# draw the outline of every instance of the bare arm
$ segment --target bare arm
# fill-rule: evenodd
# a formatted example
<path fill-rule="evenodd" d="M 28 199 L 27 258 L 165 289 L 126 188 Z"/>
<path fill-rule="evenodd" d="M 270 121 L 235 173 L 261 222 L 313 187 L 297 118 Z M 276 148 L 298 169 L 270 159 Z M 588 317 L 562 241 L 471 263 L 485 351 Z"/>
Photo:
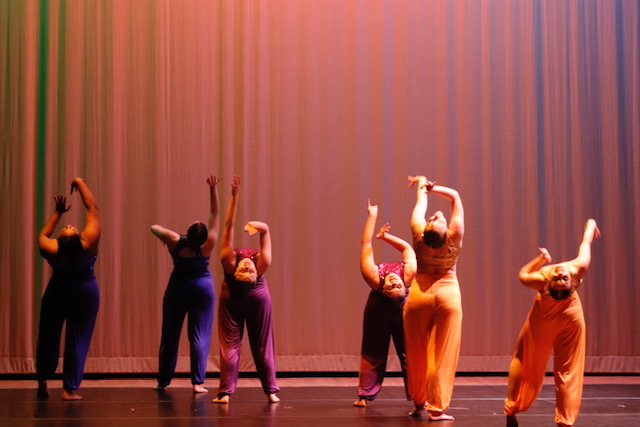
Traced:
<path fill-rule="evenodd" d="M 451 233 L 451 238 L 458 246 L 462 246 L 462 241 L 464 234 L 464 211 L 462 202 L 458 191 L 448 187 L 434 184 L 430 192 L 431 193 L 443 197 L 449 200 L 451 205 L 451 219 L 449 223 L 449 229 Z"/>
<path fill-rule="evenodd" d="M 80 193 L 82 200 L 87 210 L 85 217 L 85 225 L 80 235 L 83 246 L 87 251 L 95 255 L 97 253 L 98 245 L 101 233 L 99 213 L 97 205 L 94 196 L 85 182 L 81 177 L 76 177 L 71 184 L 71 194 L 76 190 Z"/>
<path fill-rule="evenodd" d="M 417 264 L 415 252 L 409 243 L 389 233 L 390 228 L 389 224 L 385 224 L 376 237 L 383 240 L 401 252 L 402 254 L 404 264 L 404 276 L 403 280 L 407 288 L 411 285 L 411 282 L 415 276 L 417 271 Z"/>
<path fill-rule="evenodd" d="M 232 244 L 234 239 L 233 232 L 238 196 L 241 180 L 239 176 L 234 175 L 232 185 L 231 183 L 232 192 L 227 210 L 226 217 L 221 240 L 221 260 L 223 268 L 226 272 L 231 273 L 235 272 L 235 260 L 236 254 Z"/>
<path fill-rule="evenodd" d="M 214 248 L 219 235 L 219 202 L 217 190 L 217 185 L 220 181 L 216 176 L 210 175 L 207 179 L 207 183 L 209 187 L 210 203 L 210 211 L 208 227 L 208 235 L 207 240 L 203 245 L 201 249 L 203 256 L 208 257 Z"/>
<path fill-rule="evenodd" d="M 367 208 L 368 214 L 362 235 L 360 261 L 361 273 L 366 283 L 374 290 L 378 290 L 380 287 L 379 272 L 374 260 L 372 241 L 378 212 L 378 208 L 377 205 L 371 205 L 369 199 Z"/>
<path fill-rule="evenodd" d="M 258 221 L 250 221 L 245 225 L 244 230 L 246 232 L 250 235 L 254 235 L 256 233 L 260 233 L 260 247 L 259 252 L 256 257 L 257 261 L 256 267 L 258 275 L 263 275 L 271 264 L 272 258 L 271 238 L 270 237 L 269 227 L 266 223 Z"/>
<path fill-rule="evenodd" d="M 176 246 L 179 241 L 180 235 L 174 231 L 163 227 L 159 225 L 155 224 L 150 227 L 152 233 L 162 241 L 167 246 L 169 250 L 173 250 Z"/>
<path fill-rule="evenodd" d="M 519 279 L 525 286 L 540 290 L 544 288 L 545 284 L 545 277 L 540 272 L 540 270 L 546 263 L 551 262 L 551 257 L 546 248 L 539 248 L 540 254 L 522 267 L 519 273 Z"/>
<path fill-rule="evenodd" d="M 38 238 L 39 249 L 42 254 L 53 254 L 57 253 L 58 247 L 57 239 L 52 239 L 51 236 L 63 214 L 69 210 L 70 206 L 66 207 L 66 197 L 60 194 L 53 197 L 56 205 L 54 211 L 47 222 L 44 225 L 40 231 Z"/>
<path fill-rule="evenodd" d="M 425 176 L 408 176 L 409 183 L 409 189 L 417 183 L 416 201 L 411 218 L 411 228 L 414 239 L 418 236 L 422 235 L 426 226 L 426 214 L 428 206 L 428 200 L 427 196 L 428 190 L 428 182 Z"/>
<path fill-rule="evenodd" d="M 594 219 L 588 219 L 585 225 L 583 236 L 578 252 L 578 256 L 570 262 L 571 266 L 572 274 L 576 275 L 579 280 L 586 272 L 589 267 L 591 259 L 591 245 L 593 241 L 600 236 L 600 232 Z"/>

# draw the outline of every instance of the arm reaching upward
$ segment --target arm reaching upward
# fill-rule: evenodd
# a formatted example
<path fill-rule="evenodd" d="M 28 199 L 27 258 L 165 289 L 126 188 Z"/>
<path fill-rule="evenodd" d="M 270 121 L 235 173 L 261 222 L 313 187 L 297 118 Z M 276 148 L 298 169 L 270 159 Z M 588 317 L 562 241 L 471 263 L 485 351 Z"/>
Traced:
<path fill-rule="evenodd" d="M 98 208 L 94 196 L 85 182 L 81 177 L 75 178 L 71 184 L 71 193 L 78 191 L 87 210 L 85 218 L 85 226 L 80 235 L 83 246 L 85 250 L 94 255 L 97 253 L 98 245 L 101 233 L 99 214 Z"/>
<path fill-rule="evenodd" d="M 579 280 L 584 275 L 589 267 L 591 259 L 591 243 L 600 236 L 600 232 L 594 219 L 588 219 L 584 227 L 584 231 L 582 240 L 578 250 L 578 255 L 575 259 L 571 261 L 571 268 L 572 272 Z"/>
<path fill-rule="evenodd" d="M 428 183 L 430 182 L 423 176 L 408 176 L 409 184 L 409 189 L 417 183 L 416 202 L 412 214 L 410 223 L 413 237 L 421 236 L 423 234 L 426 224 L 426 214 L 428 206 L 428 201 L 427 194 L 429 190 Z"/>
<path fill-rule="evenodd" d="M 201 248 L 203 256 L 208 257 L 214 249 L 219 233 L 219 202 L 217 190 L 217 185 L 220 181 L 216 176 L 210 175 L 207 179 L 207 183 L 209 187 L 210 207 L 210 212 L 208 226 L 208 235 L 206 241 Z"/>
<path fill-rule="evenodd" d="M 250 221 L 245 225 L 244 230 L 246 232 L 250 235 L 254 235 L 256 233 L 260 233 L 260 249 L 257 255 L 257 262 L 256 267 L 258 275 L 263 275 L 271 264 L 272 257 L 271 242 L 270 234 L 268 225 L 266 223 L 258 221 Z"/>
<path fill-rule="evenodd" d="M 241 178 L 235 174 L 231 186 L 231 196 L 227 210 L 226 217 L 221 240 L 221 258 L 223 269 L 227 272 L 232 274 L 235 270 L 235 260 L 236 254 L 233 248 L 234 232 L 233 230 L 235 219 L 238 195 L 241 182 Z"/>
<path fill-rule="evenodd" d="M 533 288 L 537 290 L 542 290 L 545 285 L 545 277 L 540 273 L 540 269 L 547 263 L 551 262 L 551 257 L 546 248 L 539 248 L 540 254 L 522 267 L 519 273 L 519 279 L 525 286 Z"/>
<path fill-rule="evenodd" d="M 380 283 L 378 267 L 375 263 L 374 259 L 372 242 L 378 211 L 378 205 L 371 205 L 369 198 L 367 204 L 367 210 L 368 214 L 363 231 L 361 242 L 361 249 L 360 260 L 361 274 L 368 285 L 374 290 L 378 290 L 380 287 Z"/>
<path fill-rule="evenodd" d="M 433 183 L 430 191 L 429 192 L 445 198 L 449 200 L 451 205 L 451 219 L 449 223 L 449 229 L 451 233 L 451 238 L 458 246 L 462 246 L 462 241 L 464 234 L 464 210 L 461 198 L 458 192 L 454 189 Z"/>
<path fill-rule="evenodd" d="M 49 219 L 44 225 L 40 231 L 38 238 L 39 249 L 41 254 L 53 254 L 57 253 L 58 247 L 57 239 L 52 239 L 51 236 L 62 215 L 70 209 L 70 206 L 66 206 L 66 197 L 61 194 L 57 194 L 54 198 L 55 204 L 55 209 Z"/>

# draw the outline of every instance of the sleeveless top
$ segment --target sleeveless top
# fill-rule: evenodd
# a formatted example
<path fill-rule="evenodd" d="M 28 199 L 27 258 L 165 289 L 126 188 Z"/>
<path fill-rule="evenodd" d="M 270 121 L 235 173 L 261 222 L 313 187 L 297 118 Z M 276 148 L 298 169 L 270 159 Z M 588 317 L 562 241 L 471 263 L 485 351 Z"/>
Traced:
<path fill-rule="evenodd" d="M 392 273 L 397 274 L 404 283 L 404 270 L 405 262 L 395 262 L 393 263 L 382 263 L 378 264 L 378 269 L 380 282 L 379 286 L 378 291 L 382 290 L 386 276 Z"/>
<path fill-rule="evenodd" d="M 80 259 L 74 262 L 70 262 L 58 254 L 48 256 L 45 258 L 53 270 L 52 274 L 52 278 L 64 280 L 80 280 L 89 279 L 95 277 L 94 272 L 94 267 L 97 257 L 96 255 L 90 255 L 85 251 L 83 251 Z"/>
<path fill-rule="evenodd" d="M 414 248 L 416 253 L 417 263 L 417 268 L 418 272 L 427 270 L 427 267 L 446 268 L 452 268 L 457 262 L 458 256 L 461 248 L 454 244 L 448 234 L 444 245 L 448 247 L 448 252 L 442 256 L 436 256 L 428 253 L 430 248 L 425 244 L 421 235 L 414 239 Z"/>
<path fill-rule="evenodd" d="M 199 276 L 205 273 L 208 273 L 209 259 L 205 257 L 201 254 L 200 248 L 197 249 L 195 257 L 183 257 L 179 255 L 180 251 L 188 246 L 186 235 L 180 235 L 180 238 L 174 249 L 169 251 L 172 257 L 174 265 L 173 274 L 183 277 L 190 277 Z"/>
<path fill-rule="evenodd" d="M 567 298 L 576 291 L 576 290 L 582 283 L 582 279 L 577 279 L 576 276 L 570 273 L 571 281 L 571 285 L 570 289 L 563 291 L 554 291 L 552 288 L 552 279 L 548 272 L 540 270 L 540 274 L 544 277 L 545 281 L 545 286 L 539 292 L 542 297 L 548 300 L 563 300 Z"/>

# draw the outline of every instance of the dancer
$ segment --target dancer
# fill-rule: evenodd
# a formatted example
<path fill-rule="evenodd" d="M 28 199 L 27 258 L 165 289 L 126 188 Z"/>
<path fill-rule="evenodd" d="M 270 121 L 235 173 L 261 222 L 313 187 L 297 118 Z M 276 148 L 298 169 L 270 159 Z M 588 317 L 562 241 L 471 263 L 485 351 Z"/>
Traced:
<path fill-rule="evenodd" d="M 422 417 L 426 408 L 430 421 L 453 420 L 452 416 L 445 413 L 450 403 L 459 353 L 461 333 L 462 313 L 460 290 L 456 272 L 456 265 L 464 234 L 464 215 L 462 202 L 457 190 L 438 185 L 422 176 L 409 176 L 409 188 L 417 183 L 417 198 L 411 219 L 411 224 L 417 260 L 417 274 L 411 287 L 403 314 L 404 318 L 408 389 L 416 408 L 408 414 L 413 417 Z M 448 199 L 451 207 L 451 220 L 449 224 L 440 210 L 427 219 L 428 192 Z"/>
<path fill-rule="evenodd" d="M 72 207 L 66 205 L 66 197 L 61 194 L 54 196 L 55 210 L 39 233 L 38 240 L 40 254 L 53 267 L 52 275 L 42 298 L 36 356 L 36 362 L 39 398 L 48 398 L 47 381 L 53 376 L 58 364 L 62 327 L 66 321 L 63 370 L 63 400 L 78 400 L 83 398 L 75 392 L 80 386 L 99 306 L 99 292 L 98 283 L 93 270 L 97 256 L 100 237 L 100 227 L 99 212 L 94 197 L 84 180 L 78 176 L 71 184 L 71 193 L 78 191 L 86 208 L 85 226 L 81 233 L 70 224 L 63 227 L 57 240 L 50 237 L 63 214 Z"/>
<path fill-rule="evenodd" d="M 174 267 L 163 300 L 163 313 L 162 334 L 159 353 L 159 366 L 158 383 L 155 390 L 162 391 L 166 389 L 172 380 L 178 355 L 179 341 L 184 319 L 188 313 L 188 323 L 187 328 L 190 345 L 190 358 L 191 380 L 194 393 L 204 393 L 208 391 L 204 386 L 213 319 L 215 296 L 213 279 L 209 270 L 209 258 L 217 241 L 219 229 L 219 212 L 217 186 L 219 179 L 212 175 L 207 178 L 210 200 L 210 213 L 208 227 L 203 222 L 194 222 L 188 229 L 186 236 L 158 225 L 151 225 L 151 232 L 166 245 L 173 259 Z"/>
<path fill-rule="evenodd" d="M 275 358 L 273 332 L 271 317 L 271 298 L 264 274 L 271 263 L 271 244 L 269 228 L 266 223 L 255 221 L 248 222 L 243 229 L 250 235 L 260 234 L 260 250 L 233 248 L 234 225 L 238 195 L 241 181 L 239 176 L 234 176 L 231 195 L 221 241 L 221 258 L 224 275 L 219 304 L 220 376 L 219 392 L 213 403 L 229 404 L 229 397 L 235 390 L 238 378 L 241 343 L 246 323 L 252 354 L 261 383 L 269 403 L 276 403 L 280 400 L 276 394 L 279 390 L 276 381 Z"/>
<path fill-rule="evenodd" d="M 510 366 L 507 397 L 505 401 L 505 412 L 508 426 L 518 426 L 516 414 L 527 410 L 536 399 L 541 389 L 547 363 L 552 349 L 554 353 L 554 371 L 556 394 L 555 421 L 559 426 L 570 426 L 575 422 L 580 408 L 584 371 L 586 333 L 583 311 L 580 299 L 576 290 L 590 265 L 592 241 L 601 235 L 595 220 L 589 219 L 585 225 L 582 240 L 578 250 L 578 255 L 574 260 L 543 266 L 552 260 L 546 248 L 539 248 L 540 254 L 520 269 L 519 278 L 524 285 L 539 291 L 517 340 L 515 353 Z"/>
<path fill-rule="evenodd" d="M 364 312 L 361 357 L 358 392 L 358 399 L 352 405 L 365 408 L 368 401 L 374 400 L 380 391 L 385 374 L 390 341 L 392 337 L 396 349 L 406 386 L 406 370 L 402 314 L 402 309 L 405 303 L 408 287 L 415 276 L 416 270 L 415 252 L 409 243 L 389 233 L 390 227 L 387 223 L 382 227 L 376 237 L 383 240 L 402 253 L 403 261 L 401 262 L 375 264 L 374 259 L 372 241 L 378 210 L 377 205 L 371 205 L 368 199 L 368 214 L 362 237 L 360 264 L 363 277 L 371 288 Z"/>

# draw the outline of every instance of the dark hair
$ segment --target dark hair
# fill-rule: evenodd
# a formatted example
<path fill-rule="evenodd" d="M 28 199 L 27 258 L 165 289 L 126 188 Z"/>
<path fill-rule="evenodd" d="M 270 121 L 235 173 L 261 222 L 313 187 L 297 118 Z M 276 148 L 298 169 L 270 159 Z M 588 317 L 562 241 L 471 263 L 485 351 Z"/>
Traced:
<path fill-rule="evenodd" d="M 84 250 L 79 234 L 75 234 L 73 235 L 64 235 L 58 237 L 58 255 L 66 258 L 70 261 L 79 261 Z"/>
<path fill-rule="evenodd" d="M 203 243 L 207 242 L 208 232 L 206 225 L 201 222 L 196 222 L 190 226 L 187 232 L 187 240 L 189 248 L 193 250 L 193 251 L 197 251 Z"/>
<path fill-rule="evenodd" d="M 423 232 L 423 241 L 425 245 L 431 248 L 437 249 L 443 246 L 446 240 L 446 233 L 441 234 L 433 230 L 428 230 Z"/>

